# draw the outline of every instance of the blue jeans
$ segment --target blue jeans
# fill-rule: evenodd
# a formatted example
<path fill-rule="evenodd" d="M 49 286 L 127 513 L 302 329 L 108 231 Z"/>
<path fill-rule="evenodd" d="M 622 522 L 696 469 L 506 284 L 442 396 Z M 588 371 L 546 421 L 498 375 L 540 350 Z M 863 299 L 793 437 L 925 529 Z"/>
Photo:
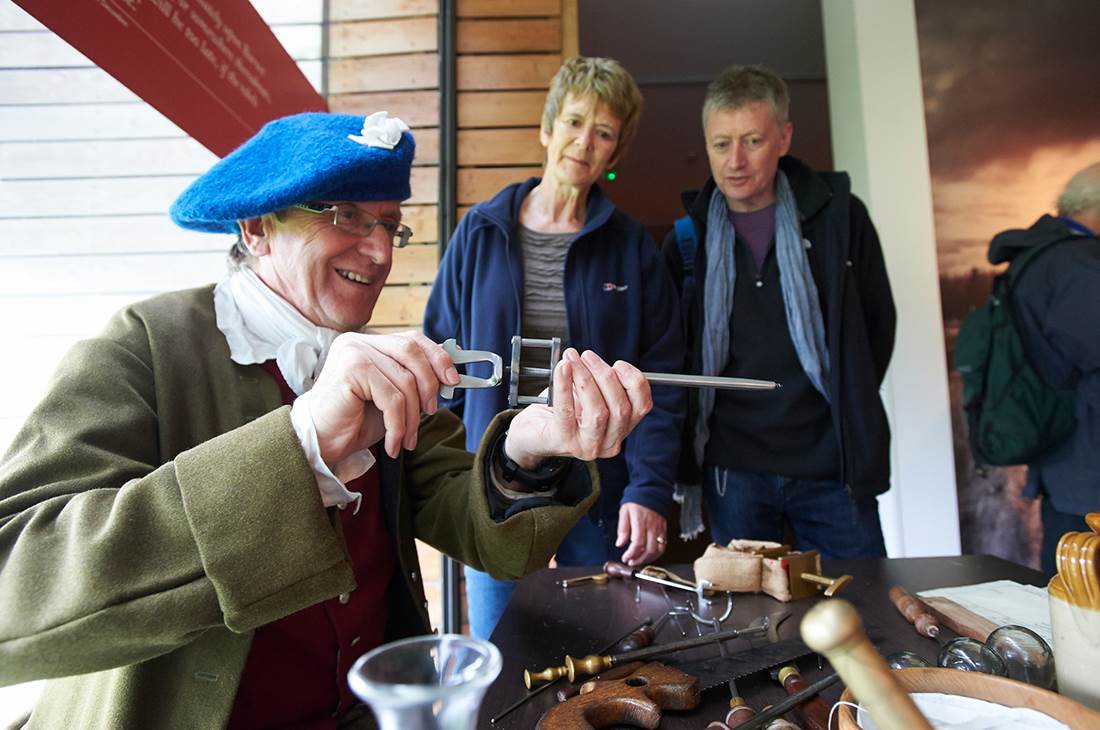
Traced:
<path fill-rule="evenodd" d="M 488 639 L 504 611 L 516 586 L 517 581 L 499 580 L 466 565 L 464 569 L 468 618 L 472 635 L 477 638 Z M 586 565 L 601 566 L 608 560 L 619 560 L 624 549 L 614 547 L 617 524 L 609 525 L 598 523 L 585 515 L 563 539 L 556 553 L 557 564 L 563 566 L 575 566 Z"/>
<path fill-rule="evenodd" d="M 863 557 L 885 557 L 886 553 L 879 517 L 876 497 L 853 498 L 840 481 L 792 479 L 773 474 L 728 469 L 707 464 L 704 468 L 704 491 L 713 542 L 724 545 L 732 539 L 750 539 L 783 542 L 786 522 L 794 535 L 793 547 L 798 550 L 818 550 L 824 559 L 841 559 Z"/>
<path fill-rule="evenodd" d="M 1092 532 L 1085 521 L 1084 516 L 1061 512 L 1055 509 L 1048 495 L 1044 493 L 1041 502 L 1041 520 L 1043 529 L 1040 552 L 1041 571 L 1049 578 L 1053 577 L 1057 572 L 1057 545 L 1062 536 L 1067 532 Z"/>

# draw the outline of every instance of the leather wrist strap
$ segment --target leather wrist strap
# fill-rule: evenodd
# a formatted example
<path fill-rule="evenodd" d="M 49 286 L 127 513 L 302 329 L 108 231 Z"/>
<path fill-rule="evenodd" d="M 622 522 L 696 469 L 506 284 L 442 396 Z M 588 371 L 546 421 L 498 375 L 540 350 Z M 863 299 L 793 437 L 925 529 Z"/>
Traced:
<path fill-rule="evenodd" d="M 531 470 L 524 469 L 507 455 L 504 446 L 507 436 L 507 429 L 498 441 L 498 457 L 503 479 L 508 482 L 517 482 L 537 491 L 545 490 L 556 483 L 568 465 L 570 459 L 559 457 L 549 458 L 543 461 L 537 469 Z"/>

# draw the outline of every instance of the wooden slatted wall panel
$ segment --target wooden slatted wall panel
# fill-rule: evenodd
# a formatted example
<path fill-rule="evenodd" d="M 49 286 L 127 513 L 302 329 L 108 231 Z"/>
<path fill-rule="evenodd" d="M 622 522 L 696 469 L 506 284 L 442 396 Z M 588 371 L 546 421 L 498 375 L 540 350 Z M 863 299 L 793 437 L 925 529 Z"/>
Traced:
<path fill-rule="evenodd" d="M 231 237 L 195 233 L 176 228 L 167 218 L 167 208 L 180 191 L 215 161 L 215 157 L 160 114 L 9 0 L 0 0 L 0 329 L 5 335 L 0 380 L 7 385 L 0 401 L 0 454 L 4 450 L 34 404 L 39 400 L 58 361 L 75 341 L 97 333 L 118 308 L 160 292 L 216 281 L 223 273 Z M 320 89 L 322 65 L 322 0 L 256 0 L 254 4 L 310 81 Z M 0 688 L 0 726 L 7 726 L 36 701 L 40 682 Z M 422 265 L 411 261 L 400 270 L 402 277 L 416 279 L 410 270 Z M 393 317 L 403 316 L 405 301 L 393 302 Z"/>
<path fill-rule="evenodd" d="M 438 1 L 434 0 L 329 0 L 328 51 L 328 101 L 332 111 L 366 115 L 383 109 L 401 118 L 412 128 L 417 141 L 412 182 L 413 197 L 403 205 L 404 221 L 414 230 L 414 244 L 395 252 L 393 272 L 376 308 L 372 325 L 383 330 L 420 328 L 423 312 L 438 266 L 439 139 L 439 113 Z M 428 601 L 429 616 L 434 626 L 441 627 L 443 606 L 440 553 L 425 544 L 418 542 L 423 584 Z"/>
<path fill-rule="evenodd" d="M 330 0 L 328 34 L 328 100 L 332 111 L 365 115 L 382 109 L 402 118 L 413 130 L 417 143 L 412 184 L 413 196 L 403 207 L 406 221 L 414 231 L 414 244 L 395 253 L 394 271 L 371 324 L 383 329 L 402 329 L 420 326 L 427 297 L 438 266 L 439 63 L 438 50 L 438 2 L 434 0 Z"/>
<path fill-rule="evenodd" d="M 489 198 L 505 185 L 540 173 L 544 154 L 538 135 L 546 88 L 562 62 L 563 34 L 562 0 L 457 0 L 457 26 L 456 30 L 458 105 L 457 158 L 458 163 L 457 196 L 460 217 L 473 204 Z"/>
<path fill-rule="evenodd" d="M 73 342 L 101 330 L 109 315 L 125 304 L 167 290 L 194 286 L 219 279 L 232 237 L 187 232 L 172 225 L 165 212 L 182 189 L 217 159 L 205 148 L 9 0 L 0 0 L 0 326 L 7 336 L 6 357 L 0 359 L 0 382 L 16 383 L 0 401 L 0 449 L 4 448 L 44 389 L 58 359 Z M 257 8 L 310 81 L 320 88 L 322 65 L 321 0 L 288 3 L 277 0 L 255 0 Z M 420 279 L 421 257 L 415 255 L 398 267 L 398 275 L 410 281 Z M 407 305 L 394 303 L 395 316 Z"/>

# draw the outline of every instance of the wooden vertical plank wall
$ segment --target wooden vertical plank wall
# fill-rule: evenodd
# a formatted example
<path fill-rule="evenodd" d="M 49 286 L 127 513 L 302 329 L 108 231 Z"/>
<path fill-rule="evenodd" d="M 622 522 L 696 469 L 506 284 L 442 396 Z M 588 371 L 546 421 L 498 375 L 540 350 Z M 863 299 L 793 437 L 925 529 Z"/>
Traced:
<path fill-rule="evenodd" d="M 457 198 L 460 215 L 472 205 L 493 196 L 502 186 L 540 174 L 544 151 L 539 141 L 539 129 L 546 91 L 563 58 L 563 48 L 572 45 L 562 34 L 571 24 L 563 15 L 576 0 L 457 0 L 457 159 L 458 163 Z"/>
<path fill-rule="evenodd" d="M 331 110 L 362 115 L 383 109 L 404 119 L 414 129 L 417 145 L 412 200 L 404 208 L 416 244 L 395 255 L 394 275 L 381 299 L 376 324 L 392 328 L 417 327 L 437 268 L 438 238 L 450 236 L 450 231 L 438 231 L 439 93 L 438 0 L 329 0 L 327 79 Z M 458 0 L 456 25 L 457 67 L 457 200 L 460 212 L 496 193 L 504 185 L 540 173 L 543 156 L 538 133 L 546 90 L 562 59 L 562 48 L 576 49 L 576 0 Z M 432 623 L 439 626 L 442 608 L 438 553 L 423 544 L 419 546 Z"/>
<path fill-rule="evenodd" d="M 327 33 L 327 90 L 331 111 L 366 115 L 382 109 L 403 119 L 413 130 L 417 143 L 412 180 L 412 198 L 403 206 L 405 221 L 414 231 L 413 244 L 394 253 L 394 269 L 371 324 L 381 329 L 418 328 L 438 263 L 439 139 L 438 0 L 330 0 Z"/>
<path fill-rule="evenodd" d="M 438 0 L 330 0 L 327 33 L 327 91 L 331 111 L 362 115 L 384 110 L 404 120 L 412 128 L 417 144 L 412 182 L 412 197 L 403 207 L 404 222 L 414 230 L 413 244 L 395 252 L 393 270 L 371 324 L 381 330 L 420 328 L 430 287 L 438 267 L 439 138 L 439 101 Z M 430 620 L 435 627 L 442 628 L 441 554 L 424 543 L 417 543 Z"/>

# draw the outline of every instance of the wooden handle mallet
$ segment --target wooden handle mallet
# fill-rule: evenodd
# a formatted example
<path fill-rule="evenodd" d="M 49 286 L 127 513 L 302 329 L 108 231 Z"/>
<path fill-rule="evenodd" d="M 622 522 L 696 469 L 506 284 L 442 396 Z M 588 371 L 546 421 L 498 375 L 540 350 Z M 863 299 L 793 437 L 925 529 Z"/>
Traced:
<path fill-rule="evenodd" d="M 828 599 L 811 608 L 801 623 L 801 635 L 806 644 L 815 651 L 825 654 L 832 666 L 882 730 L 932 730 L 931 726 L 920 712 L 907 692 L 897 683 L 885 661 L 867 638 L 857 611 L 850 603 L 842 599 Z"/>

